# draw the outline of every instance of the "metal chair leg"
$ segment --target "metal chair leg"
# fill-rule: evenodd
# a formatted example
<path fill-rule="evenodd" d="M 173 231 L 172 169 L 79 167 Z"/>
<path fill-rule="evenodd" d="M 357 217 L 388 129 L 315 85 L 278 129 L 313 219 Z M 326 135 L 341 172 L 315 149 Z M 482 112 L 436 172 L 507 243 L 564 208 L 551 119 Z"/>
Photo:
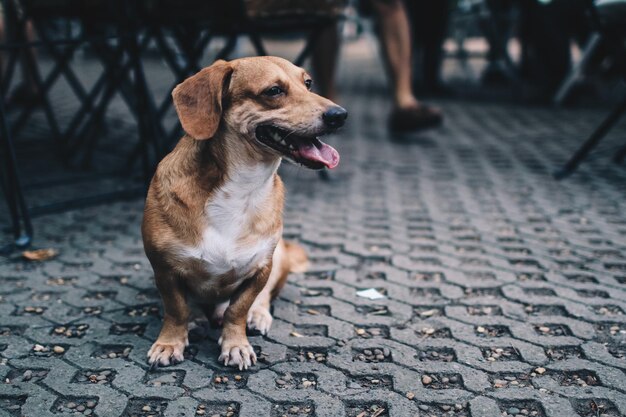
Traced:
<path fill-rule="evenodd" d="M 28 48 L 23 51 L 25 59 L 25 63 L 36 87 L 37 88 L 38 100 L 41 104 L 46 118 L 51 129 L 54 140 L 59 144 L 62 156 L 66 155 L 65 151 L 67 143 L 61 134 L 57 119 L 54 113 L 52 105 L 45 89 L 44 82 L 40 73 L 39 66 L 34 57 L 30 52 Z M 25 39 L 20 39 L 25 42 Z"/>
<path fill-rule="evenodd" d="M 83 167 L 87 168 L 91 163 L 93 152 L 98 142 L 98 136 L 91 136 L 94 130 L 103 120 L 106 109 L 110 103 L 115 93 L 119 92 L 121 97 L 126 103 L 134 116 L 137 120 L 145 115 L 138 113 L 137 93 L 132 81 L 129 77 L 134 70 L 132 57 L 129 52 L 129 57 L 127 61 L 124 65 L 120 65 L 124 71 L 118 71 L 116 76 L 108 86 L 102 96 L 101 111 L 94 114 L 90 121 L 86 123 L 83 130 L 85 137 L 91 139 L 86 142 L 85 154 L 82 161 Z M 153 139 L 150 144 L 154 147 L 155 154 L 160 155 L 160 149 L 156 138 L 163 135 L 160 124 L 154 128 L 158 130 L 148 137 Z M 138 54 L 140 54 L 144 47 L 148 44 L 149 36 L 145 36 L 141 42 L 137 42 Z M 146 92 L 147 102 L 151 109 L 155 108 L 146 86 Z M 102 51 L 97 52 L 104 60 L 108 54 L 106 46 Z M 151 114 L 154 114 L 154 110 L 151 110 Z"/>
<path fill-rule="evenodd" d="M 120 45 L 113 47 L 108 46 L 104 43 L 94 44 L 91 45 L 104 66 L 103 73 L 93 86 L 86 99 L 90 106 L 82 106 L 70 122 L 64 134 L 68 139 L 71 158 L 84 146 L 85 136 L 89 127 L 100 122 L 114 94 L 120 89 L 119 85 L 126 79 L 131 68 L 131 63 L 124 59 L 124 47 Z M 140 46 L 142 50 L 147 46 L 150 37 L 145 37 Z M 132 111 L 134 106 L 127 101 Z M 100 98 L 96 105 L 96 97 Z M 85 120 L 86 115 L 91 116 Z"/>
<path fill-rule="evenodd" d="M 139 131 L 139 138 L 142 145 L 142 165 L 146 187 L 148 186 L 151 180 L 153 169 L 150 160 L 149 146 L 151 141 L 158 141 L 158 137 L 154 114 L 155 107 L 150 96 L 141 59 L 138 38 L 137 40 L 138 32 L 135 28 L 131 26 L 130 35 L 128 42 L 128 53 L 133 71 L 133 85 L 136 95 L 136 113 Z M 158 143 L 156 148 L 159 148 Z"/>
<path fill-rule="evenodd" d="M 56 67 L 54 70 L 62 74 L 75 94 L 81 101 L 84 105 L 91 106 L 91 102 L 84 102 L 87 98 L 88 94 L 82 83 L 70 66 L 70 62 L 74 55 L 75 50 L 82 44 L 78 43 L 72 44 L 66 46 L 64 50 L 59 48 L 49 36 L 43 24 L 34 20 L 33 23 L 42 42 L 48 53 L 54 58 Z M 84 27 L 79 37 L 85 39 Z M 52 76 L 48 74 L 48 79 Z"/>
<path fill-rule="evenodd" d="M 2 75 L 2 81 L 0 84 L 0 92 L 4 98 L 6 97 L 8 92 L 19 56 L 19 51 L 16 47 L 8 52 L 8 58 L 7 63 Z"/>
<path fill-rule="evenodd" d="M 41 87 L 41 94 L 46 96 L 56 81 L 63 72 L 65 67 L 67 67 L 67 63 L 72 57 L 76 49 L 77 45 L 71 45 L 66 52 L 61 55 L 56 55 L 55 60 L 57 61 L 55 66 L 48 75 L 42 82 Z M 36 105 L 30 105 L 24 109 L 12 124 L 12 134 L 15 135 L 25 126 L 30 116 L 36 108 Z M 84 98 L 78 97 L 82 100 Z"/>
<path fill-rule="evenodd" d="M 215 60 L 224 59 L 228 59 L 230 55 L 233 51 L 235 48 L 237 44 L 238 37 L 237 33 L 229 36 L 225 45 L 218 53 L 215 58 Z"/>
<path fill-rule="evenodd" d="M 319 38 L 322 33 L 328 26 L 324 25 L 323 27 L 317 28 L 313 30 L 310 34 L 308 38 L 305 46 L 296 59 L 295 58 L 294 64 L 298 66 L 302 66 L 313 51 Z M 318 177 L 322 180 L 327 182 L 332 180 L 333 178 L 327 170 L 319 170 L 318 173 Z M 330 24 L 336 24 L 334 22 Z"/>
<path fill-rule="evenodd" d="M 618 150 L 615 154 L 613 158 L 613 162 L 617 164 L 620 164 L 624 162 L 624 159 L 626 159 L 626 146 L 624 146 Z"/>
<path fill-rule="evenodd" d="M 601 43 L 602 37 L 599 33 L 592 33 L 589 40 L 584 47 L 581 59 L 575 64 L 559 88 L 553 99 L 553 103 L 558 106 L 562 105 L 573 87 L 580 78 L 594 52 Z"/>
<path fill-rule="evenodd" d="M 248 35 L 250 40 L 252 43 L 258 56 L 266 56 L 268 55 L 267 51 L 264 46 L 261 38 L 258 33 L 254 32 L 250 32 Z"/>
<path fill-rule="evenodd" d="M 322 180 L 328 182 L 328 181 L 332 181 L 333 178 L 328 171 L 324 169 L 325 170 L 322 170 L 318 171 L 318 177 Z"/>
<path fill-rule="evenodd" d="M 125 63 L 121 60 L 123 56 L 122 49 L 120 46 L 115 56 L 115 61 L 110 59 L 117 64 L 105 67 L 105 71 L 101 78 L 102 82 L 98 81 L 89 94 L 89 99 L 96 105 L 90 110 L 83 106 L 70 123 L 68 130 L 68 136 L 71 140 L 71 158 L 78 159 L 78 155 L 80 151 L 88 152 L 84 149 L 89 149 L 92 145 L 89 134 L 94 128 L 103 118 L 107 108 L 123 78 L 130 69 L 130 64 Z M 87 157 L 83 153 L 82 158 L 83 165 Z M 99 101 L 95 103 L 95 96 L 100 95 Z M 87 115 L 91 115 L 83 123 L 82 122 Z"/>
<path fill-rule="evenodd" d="M 311 31 L 307 40 L 305 46 L 298 56 L 294 61 L 294 65 L 298 66 L 302 66 L 306 60 L 310 55 L 314 49 L 319 38 L 322 32 L 329 26 L 325 25 L 315 29 Z"/>
<path fill-rule="evenodd" d="M 622 114 L 626 111 L 626 97 L 609 115 L 598 127 L 587 140 L 575 153 L 565 165 L 559 170 L 554 173 L 554 177 L 559 180 L 565 178 L 575 171 L 577 167 L 581 162 L 611 129 L 620 118 Z"/>
<path fill-rule="evenodd" d="M 5 181 L 3 181 L 5 190 L 5 195 L 11 216 L 13 225 L 14 243 L 16 247 L 21 248 L 29 246 L 32 241 L 33 231 L 32 225 L 28 208 L 25 201 L 18 173 L 17 164 L 14 147 L 11 139 L 4 109 L 4 103 L 0 99 L 0 146 L 4 155 Z"/>
<path fill-rule="evenodd" d="M 13 173 L 11 169 L 11 165 L 9 162 L 9 155 L 8 146 L 6 146 L 5 137 L 1 137 L 2 143 L 2 151 L 3 161 L 2 170 L 0 178 L 0 185 L 4 194 L 8 209 L 11 221 L 11 230 L 15 238 L 21 234 L 21 224 L 18 207 L 16 190 L 13 184 Z M 6 252 L 4 247 L 0 249 L 0 253 Z"/>
<path fill-rule="evenodd" d="M 202 56 L 202 54 L 211 39 L 211 34 L 208 32 L 202 36 L 194 47 L 183 50 L 183 54 L 186 59 L 186 64 L 182 67 L 177 63 L 176 56 L 172 50 L 167 44 L 161 31 L 155 28 L 154 33 L 155 39 L 164 59 L 172 71 L 174 72 L 175 78 L 174 82 L 167 91 L 171 91 L 177 84 L 181 82 L 187 77 L 200 70 L 198 61 Z M 170 95 L 168 94 L 157 108 L 157 117 L 160 121 L 172 105 L 172 100 Z"/>

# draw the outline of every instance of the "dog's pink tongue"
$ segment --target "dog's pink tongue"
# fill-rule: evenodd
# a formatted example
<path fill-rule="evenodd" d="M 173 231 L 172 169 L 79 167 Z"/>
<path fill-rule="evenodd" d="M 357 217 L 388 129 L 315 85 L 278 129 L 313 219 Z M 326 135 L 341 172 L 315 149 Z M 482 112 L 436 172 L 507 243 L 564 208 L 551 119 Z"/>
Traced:
<path fill-rule="evenodd" d="M 300 156 L 305 159 L 322 163 L 328 168 L 331 169 L 335 168 L 339 163 L 340 157 L 338 152 L 331 146 L 319 141 L 317 145 L 311 142 L 300 142 L 298 145 L 298 152 Z"/>

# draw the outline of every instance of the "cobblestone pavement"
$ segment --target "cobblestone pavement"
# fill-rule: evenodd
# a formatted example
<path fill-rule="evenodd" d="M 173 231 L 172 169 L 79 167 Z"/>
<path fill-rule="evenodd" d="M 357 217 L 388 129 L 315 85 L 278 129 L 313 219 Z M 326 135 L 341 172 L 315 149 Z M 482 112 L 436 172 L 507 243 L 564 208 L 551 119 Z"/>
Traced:
<path fill-rule="evenodd" d="M 141 201 L 122 202 L 37 218 L 37 247 L 59 249 L 59 256 L 46 262 L 27 262 L 16 254 L 0 261 L 0 416 L 36 417 L 53 415 L 142 416 L 435 416 L 626 416 L 626 170 L 609 162 L 610 153 L 626 132 L 623 123 L 574 177 L 558 184 L 549 175 L 606 112 L 599 110 L 554 110 L 449 101 L 440 102 L 447 116 L 444 128 L 399 143 L 387 137 L 382 81 L 376 68 L 344 68 L 342 87 L 351 122 L 342 134 L 331 140 L 342 154 L 342 164 L 329 183 L 320 181 L 314 173 L 294 167 L 281 168 L 288 189 L 285 235 L 306 245 L 313 263 L 310 272 L 293 276 L 274 306 L 274 324 L 268 336 L 250 337 L 261 362 L 247 373 L 225 368 L 216 362 L 218 332 L 199 320 L 190 335 L 191 343 L 184 363 L 149 373 L 144 356 L 159 330 L 161 306 L 140 241 Z M 387 296 L 373 302 L 355 295 L 358 289 L 376 288 Z"/>

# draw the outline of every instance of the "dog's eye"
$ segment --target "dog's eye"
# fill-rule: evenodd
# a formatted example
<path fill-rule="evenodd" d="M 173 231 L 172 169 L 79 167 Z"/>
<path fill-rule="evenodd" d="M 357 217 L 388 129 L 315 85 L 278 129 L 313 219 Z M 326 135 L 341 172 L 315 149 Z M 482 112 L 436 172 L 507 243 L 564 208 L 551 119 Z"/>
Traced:
<path fill-rule="evenodd" d="M 308 90 L 310 90 L 313 83 L 314 82 L 310 79 L 306 79 L 304 82 L 305 85 Z"/>
<path fill-rule="evenodd" d="M 277 96 L 285 92 L 278 86 L 273 86 L 265 91 L 264 94 L 271 97 Z"/>

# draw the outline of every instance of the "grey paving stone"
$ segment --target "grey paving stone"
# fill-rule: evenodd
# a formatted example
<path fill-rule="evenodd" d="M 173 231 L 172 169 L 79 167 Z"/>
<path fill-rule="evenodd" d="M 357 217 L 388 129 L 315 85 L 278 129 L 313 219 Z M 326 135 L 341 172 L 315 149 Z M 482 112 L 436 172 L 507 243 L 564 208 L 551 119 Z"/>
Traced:
<path fill-rule="evenodd" d="M 304 244 L 310 254 L 311 270 L 293 275 L 274 305 L 274 324 L 268 336 L 250 337 L 261 361 L 244 373 L 217 364 L 219 331 L 199 321 L 183 363 L 150 373 L 144 357 L 159 330 L 162 311 L 150 268 L 142 250 L 139 226 L 143 207 L 141 199 L 119 202 L 35 218 L 36 246 L 59 249 L 59 257 L 42 263 L 25 262 L 17 253 L 0 259 L 0 416 L 68 416 L 62 404 L 91 402 L 98 417 L 128 415 L 146 406 L 157 415 L 176 417 L 199 415 L 276 416 L 294 407 L 313 416 L 355 415 L 382 406 L 385 416 L 496 416 L 512 408 L 536 410 L 538 416 L 592 415 L 594 404 L 609 415 L 626 415 L 626 220 L 624 167 L 609 163 L 612 150 L 622 143 L 626 128 L 623 121 L 572 178 L 557 183 L 550 176 L 600 120 L 606 110 L 575 109 L 569 110 L 445 100 L 438 102 L 447 116 L 443 127 L 399 141 L 387 135 L 385 117 L 389 105 L 383 91 L 383 79 L 370 57 L 347 62 L 340 77 L 343 97 L 351 117 L 342 134 L 329 139 L 342 154 L 342 165 L 327 183 L 305 169 L 284 165 L 280 172 L 286 184 L 285 235 Z M 121 162 L 134 137 L 134 125 L 118 100 L 108 116 L 119 128 L 106 130 L 94 161 L 95 171 Z M 170 80 L 162 64 L 148 57 L 149 82 L 165 97 Z M 43 116 L 37 113 L 23 136 L 26 143 L 45 143 L 48 134 Z M 104 383 L 78 380 L 78 376 L 104 370 L 113 372 Z M 374 302 L 357 296 L 357 290 L 375 287 L 387 296 Z M 85 186 L 45 190 L 54 197 L 86 192 Z M 91 183 L 93 189 L 137 183 L 135 178 Z M 55 96 L 61 116 L 70 114 L 70 98 Z M 37 172 L 36 162 L 24 161 L 23 168 L 27 179 Z M 46 196 L 28 187 L 28 198 L 34 203 L 45 201 Z M 87 59 L 82 77 L 96 72 Z"/>

